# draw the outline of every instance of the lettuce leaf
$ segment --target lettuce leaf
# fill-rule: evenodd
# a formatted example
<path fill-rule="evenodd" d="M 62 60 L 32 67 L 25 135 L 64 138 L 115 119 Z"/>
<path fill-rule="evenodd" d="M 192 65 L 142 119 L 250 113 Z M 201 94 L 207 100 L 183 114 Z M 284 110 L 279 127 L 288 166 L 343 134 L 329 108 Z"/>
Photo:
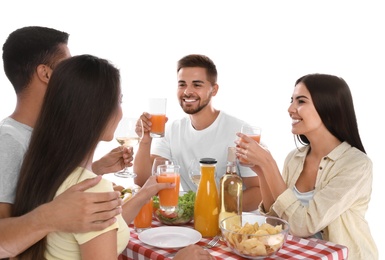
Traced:
<path fill-rule="evenodd" d="M 159 198 L 156 196 L 153 197 L 153 204 L 156 217 L 163 223 L 171 225 L 174 224 L 182 224 L 187 223 L 193 219 L 194 214 L 195 192 L 193 191 L 188 191 L 183 195 L 179 197 L 178 206 L 173 214 L 168 214 L 163 211 L 159 208 Z"/>

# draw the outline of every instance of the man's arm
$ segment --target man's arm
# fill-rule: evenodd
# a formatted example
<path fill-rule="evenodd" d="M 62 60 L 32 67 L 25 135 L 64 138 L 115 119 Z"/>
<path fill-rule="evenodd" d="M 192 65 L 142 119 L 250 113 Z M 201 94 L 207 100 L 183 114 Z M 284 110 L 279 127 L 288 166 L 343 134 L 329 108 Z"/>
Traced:
<path fill-rule="evenodd" d="M 245 189 L 243 192 L 243 211 L 252 211 L 257 210 L 262 198 L 259 181 L 259 177 L 257 176 L 255 177 L 243 177 L 243 183 L 245 187 Z"/>
<path fill-rule="evenodd" d="M 133 169 L 137 176 L 134 180 L 135 184 L 140 185 L 138 186 L 143 186 L 144 184 L 151 175 L 151 172 L 153 160 L 150 154 L 151 152 L 151 147 L 152 139 L 150 136 L 151 124 L 150 119 L 151 115 L 145 112 L 141 116 L 139 120 L 142 120 L 144 129 L 144 134 L 142 139 L 140 143 L 139 142 L 139 147 L 135 155 Z"/>
<path fill-rule="evenodd" d="M 7 218 L 11 216 L 12 204 L 6 203 L 4 203 L 0 202 L 0 219 Z"/>
<path fill-rule="evenodd" d="M 41 215 L 44 215 L 43 211 L 47 211 L 46 205 L 43 205 L 25 215 L 19 217 L 7 218 L 0 219 L 0 228 L 1 232 L 0 241 L 0 258 L 10 257 L 14 257 L 38 241 L 50 232 L 50 227 L 43 223 Z"/>
<path fill-rule="evenodd" d="M 83 191 L 94 186 L 101 180 L 101 176 L 98 177 L 86 180 L 72 187 L 57 197 L 51 202 L 42 205 L 30 212 L 22 216 L 9 218 L 0 219 L 0 229 L 1 233 L 0 240 L 0 258 L 9 257 L 14 257 L 44 237 L 50 232 L 56 231 L 73 232 L 86 232 L 105 229 L 116 221 L 115 216 L 122 212 L 121 201 L 119 192 L 113 192 L 97 193 L 85 192 Z"/>

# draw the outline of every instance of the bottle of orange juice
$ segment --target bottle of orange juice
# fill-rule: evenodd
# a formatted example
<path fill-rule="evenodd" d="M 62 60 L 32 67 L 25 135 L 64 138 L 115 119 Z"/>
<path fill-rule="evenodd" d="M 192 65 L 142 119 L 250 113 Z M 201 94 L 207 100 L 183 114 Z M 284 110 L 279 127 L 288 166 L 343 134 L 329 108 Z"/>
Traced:
<path fill-rule="evenodd" d="M 200 160 L 201 174 L 201 179 L 198 186 L 194 207 L 194 228 L 201 233 L 202 237 L 211 237 L 216 236 L 219 232 L 218 220 L 219 218 L 219 197 L 217 188 L 215 180 L 216 160 L 212 158 L 203 158 Z"/>

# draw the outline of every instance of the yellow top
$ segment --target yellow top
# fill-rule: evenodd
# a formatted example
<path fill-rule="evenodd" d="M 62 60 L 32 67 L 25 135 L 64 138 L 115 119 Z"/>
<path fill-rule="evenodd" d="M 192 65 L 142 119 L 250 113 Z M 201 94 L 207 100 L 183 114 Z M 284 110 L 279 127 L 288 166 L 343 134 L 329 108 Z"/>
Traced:
<path fill-rule="evenodd" d="M 47 237 L 47 249 L 45 253 L 46 259 L 69 259 L 73 260 L 81 258 L 79 245 L 84 243 L 106 232 L 114 229 L 118 229 L 117 235 L 118 239 L 117 253 L 120 254 L 128 244 L 130 233 L 128 226 L 121 215 L 117 215 L 117 220 L 114 224 L 103 230 L 84 233 L 76 233 L 54 232 L 50 233 Z M 56 197 L 72 186 L 86 179 L 95 177 L 95 174 L 83 168 L 78 167 L 63 183 L 59 188 L 56 194 Z M 87 190 L 89 192 L 98 192 L 113 191 L 112 183 L 105 179 L 102 179 L 97 185 Z"/>

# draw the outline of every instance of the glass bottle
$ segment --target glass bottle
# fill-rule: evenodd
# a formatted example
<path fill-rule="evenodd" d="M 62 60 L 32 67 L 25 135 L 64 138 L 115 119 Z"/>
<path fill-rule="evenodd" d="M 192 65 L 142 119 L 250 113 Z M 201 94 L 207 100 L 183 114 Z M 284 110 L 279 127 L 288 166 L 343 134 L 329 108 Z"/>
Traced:
<path fill-rule="evenodd" d="M 243 183 L 242 179 L 237 173 L 237 167 L 236 162 L 235 147 L 228 147 L 228 154 L 226 172 L 220 180 L 220 203 L 219 224 L 225 218 L 236 215 L 241 215 L 242 213 Z M 232 224 L 237 224 L 236 222 Z"/>
<path fill-rule="evenodd" d="M 194 228 L 201 233 L 202 237 L 212 237 L 218 235 L 219 233 L 218 219 L 219 215 L 219 197 L 217 188 L 215 180 L 216 160 L 212 158 L 200 158 L 201 177 L 196 194 L 196 197 L 194 207 Z"/>

